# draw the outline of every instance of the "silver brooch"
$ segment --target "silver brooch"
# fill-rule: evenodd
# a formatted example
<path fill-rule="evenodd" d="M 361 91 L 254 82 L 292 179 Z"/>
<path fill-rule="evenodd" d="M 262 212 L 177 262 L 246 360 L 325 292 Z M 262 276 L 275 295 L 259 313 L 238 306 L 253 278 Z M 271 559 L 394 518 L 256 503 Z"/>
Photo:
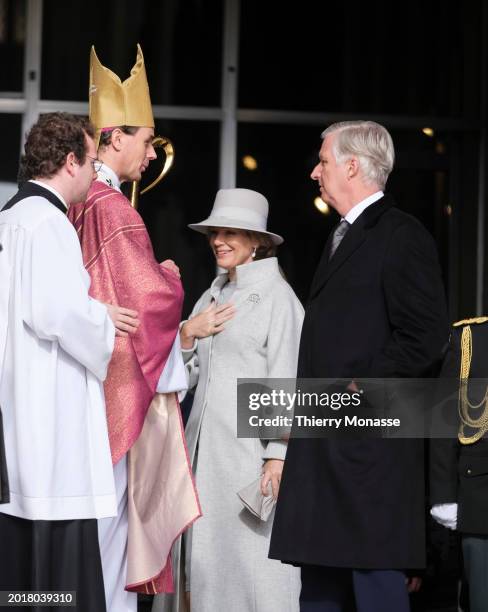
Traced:
<path fill-rule="evenodd" d="M 248 301 L 255 303 L 259 303 L 260 299 L 260 298 L 259 294 L 255 293 L 249 294 Z"/>

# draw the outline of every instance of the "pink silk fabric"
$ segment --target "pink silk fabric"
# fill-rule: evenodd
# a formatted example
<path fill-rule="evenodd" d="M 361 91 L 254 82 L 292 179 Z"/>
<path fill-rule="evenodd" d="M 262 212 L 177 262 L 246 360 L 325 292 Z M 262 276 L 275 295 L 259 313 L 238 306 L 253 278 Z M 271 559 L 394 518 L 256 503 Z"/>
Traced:
<path fill-rule="evenodd" d="M 95 181 L 84 203 L 69 206 L 68 216 L 77 231 L 81 244 L 85 266 L 91 277 L 90 294 L 100 301 L 133 309 L 139 313 L 140 325 L 136 333 L 126 338 L 116 337 L 115 348 L 104 387 L 112 460 L 115 465 L 129 450 L 128 475 L 128 549 L 126 589 L 143 593 L 173 592 L 173 576 L 171 564 L 171 548 L 176 538 L 202 515 L 188 457 L 179 407 L 175 393 L 156 394 L 156 387 L 170 353 L 179 326 L 183 296 L 181 283 L 177 276 L 157 263 L 143 220 L 121 193 L 101 182 Z"/>
<path fill-rule="evenodd" d="M 114 466 L 131 447 L 141 432 L 146 413 L 156 391 L 157 384 L 171 350 L 180 322 L 183 297 L 183 289 L 177 276 L 159 265 L 154 257 L 152 246 L 143 220 L 121 193 L 99 181 L 95 181 L 90 189 L 86 202 L 70 206 L 68 216 L 79 236 L 85 266 L 91 277 L 90 295 L 100 301 L 137 310 L 141 325 L 135 334 L 125 338 L 116 337 L 114 351 L 104 388 L 112 459 Z"/>

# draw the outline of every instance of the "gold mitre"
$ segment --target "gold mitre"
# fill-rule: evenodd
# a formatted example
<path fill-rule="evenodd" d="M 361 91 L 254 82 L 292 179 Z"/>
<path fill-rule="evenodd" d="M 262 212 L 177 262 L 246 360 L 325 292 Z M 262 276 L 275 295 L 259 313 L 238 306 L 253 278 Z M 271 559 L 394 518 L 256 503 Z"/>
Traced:
<path fill-rule="evenodd" d="M 94 46 L 91 47 L 90 64 L 89 107 L 89 117 L 96 130 L 96 142 L 97 148 L 102 128 L 119 126 L 154 127 L 154 121 L 142 50 L 138 43 L 136 61 L 129 76 L 124 82 L 112 71 L 101 64 L 96 54 Z"/>

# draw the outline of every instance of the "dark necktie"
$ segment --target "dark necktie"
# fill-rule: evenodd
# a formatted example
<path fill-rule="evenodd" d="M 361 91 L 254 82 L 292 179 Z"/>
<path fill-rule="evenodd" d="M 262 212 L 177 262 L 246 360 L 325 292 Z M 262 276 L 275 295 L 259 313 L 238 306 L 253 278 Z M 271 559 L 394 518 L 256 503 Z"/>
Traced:
<path fill-rule="evenodd" d="M 332 258 L 340 243 L 350 227 L 350 224 L 344 219 L 342 219 L 339 225 L 335 229 L 333 234 L 330 252 L 329 257 L 329 262 L 331 258 Z"/>

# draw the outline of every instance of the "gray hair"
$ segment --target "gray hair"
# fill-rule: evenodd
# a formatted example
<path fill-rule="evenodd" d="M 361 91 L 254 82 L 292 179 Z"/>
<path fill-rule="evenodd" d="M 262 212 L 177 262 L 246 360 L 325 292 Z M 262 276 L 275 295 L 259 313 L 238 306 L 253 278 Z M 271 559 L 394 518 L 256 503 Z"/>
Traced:
<path fill-rule="evenodd" d="M 344 163 L 351 155 L 357 156 L 363 178 L 366 183 L 374 183 L 383 189 L 394 164 L 395 155 L 393 141 L 388 131 L 381 125 L 372 121 L 345 121 L 331 124 L 321 135 L 323 139 L 332 133 L 337 134 L 332 149 L 337 163 Z"/>

